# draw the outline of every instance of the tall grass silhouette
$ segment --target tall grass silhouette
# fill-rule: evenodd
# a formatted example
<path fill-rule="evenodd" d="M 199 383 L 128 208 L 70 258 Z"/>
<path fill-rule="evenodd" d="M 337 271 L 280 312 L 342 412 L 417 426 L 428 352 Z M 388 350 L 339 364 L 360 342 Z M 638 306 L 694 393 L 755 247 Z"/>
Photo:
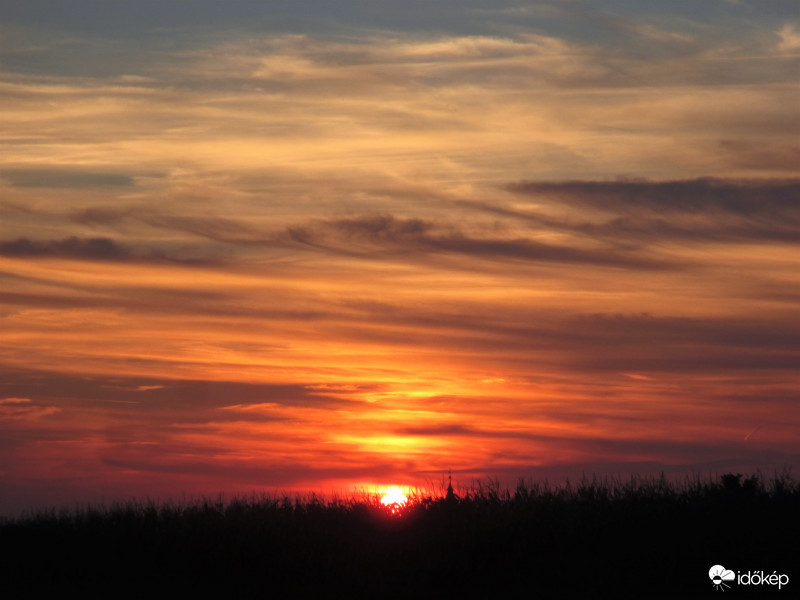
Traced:
<path fill-rule="evenodd" d="M 796 552 L 787 551 L 800 537 L 800 485 L 785 472 L 769 479 L 728 473 L 714 480 L 695 477 L 674 483 L 664 478 L 587 478 L 563 485 L 522 481 L 513 489 L 504 488 L 495 480 L 481 481 L 447 496 L 411 491 L 409 502 L 393 515 L 376 495 L 363 494 L 341 497 L 255 495 L 248 497 L 201 499 L 179 503 L 136 500 L 104 507 L 81 507 L 70 510 L 43 510 L 0 522 L 4 586 L 18 593 L 80 591 L 96 595 L 117 590 L 195 592 L 247 598 L 315 597 L 329 593 L 384 597 L 490 596 L 525 588 L 531 596 L 581 592 L 596 596 L 706 593 L 711 589 L 706 572 L 715 564 L 796 574 Z"/>

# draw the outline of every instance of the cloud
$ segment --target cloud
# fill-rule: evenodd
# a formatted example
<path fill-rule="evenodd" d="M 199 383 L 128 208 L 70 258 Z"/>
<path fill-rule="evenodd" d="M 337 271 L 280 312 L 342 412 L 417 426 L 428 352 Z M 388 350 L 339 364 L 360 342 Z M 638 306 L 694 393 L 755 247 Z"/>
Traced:
<path fill-rule="evenodd" d="M 152 227 L 199 237 L 243 252 L 279 250 L 309 251 L 332 255 L 343 255 L 366 260 L 380 260 L 417 262 L 449 256 L 495 261 L 579 264 L 638 269 L 659 269 L 675 267 L 678 263 L 653 256 L 622 252 L 616 247 L 586 244 L 590 237 L 559 245 L 541 241 L 543 229 L 568 229 L 566 223 L 542 216 L 505 209 L 493 205 L 456 201 L 462 206 L 503 215 L 512 219 L 538 224 L 540 228 L 519 234 L 512 230 L 499 237 L 496 224 L 467 227 L 445 219 L 438 220 L 382 214 L 369 214 L 311 220 L 287 225 L 283 230 L 246 223 L 238 219 L 208 216 L 186 216 L 165 214 L 153 209 L 121 209 L 87 208 L 72 216 L 76 222 L 92 225 L 115 225 L 137 221 Z M 225 262 L 236 262 L 235 254 L 226 254 L 221 248 L 207 247 L 205 253 Z M 22 253 L 26 245 L 18 241 L 6 251 Z M 618 230 L 605 235 L 619 234 L 622 228 L 617 224 Z M 601 231 L 597 230 L 594 237 L 602 239 Z M 588 225 L 581 233 L 589 233 Z"/>
<path fill-rule="evenodd" d="M 11 397 L 9 398 L 0 399 L 0 404 L 12 405 L 21 404 L 27 404 L 33 402 L 28 398 L 17 398 Z"/>
<path fill-rule="evenodd" d="M 638 209 L 660 213 L 705 212 L 726 212 L 750 216 L 771 214 L 777 210 L 783 215 L 796 215 L 800 210 L 797 206 L 796 198 L 800 188 L 800 180 L 729 180 L 713 178 L 699 178 L 690 180 L 652 181 L 642 180 L 538 182 L 534 181 L 513 183 L 506 186 L 509 191 L 520 194 L 535 195 L 548 195 L 562 198 L 588 206 L 614 211 L 634 211 Z"/>
<path fill-rule="evenodd" d="M 60 411 L 58 407 L 34 402 L 29 398 L 8 397 L 0 400 L 0 422 L 14 423 L 35 421 L 54 414 Z"/>
<path fill-rule="evenodd" d="M 380 256 L 381 252 L 408 257 L 417 254 L 451 254 L 485 260 L 578 264 L 612 267 L 655 269 L 669 267 L 669 262 L 642 256 L 625 255 L 608 249 L 596 248 L 590 249 L 551 244 L 525 237 L 502 237 L 472 235 L 460 230 L 455 224 L 426 221 L 415 218 L 398 218 L 391 215 L 366 216 L 318 221 L 304 226 L 287 228 L 287 239 L 304 247 L 367 257 Z"/>
<path fill-rule="evenodd" d="M 730 319 L 722 318 L 694 318 L 654 317 L 650 315 L 587 315 L 576 320 L 573 326 L 586 336 L 585 344 L 595 351 L 584 352 L 578 360 L 582 368 L 654 372 L 661 371 L 688 373 L 706 371 L 790 370 L 800 365 L 800 356 L 796 350 L 800 335 L 800 328 L 792 324 L 755 317 Z M 647 340 L 659 340 L 658 348 L 651 347 Z"/>
<path fill-rule="evenodd" d="M 790 171 L 792 165 L 800 164 L 800 147 L 795 143 L 778 141 L 742 139 L 724 139 L 719 141 L 718 147 L 720 151 L 729 157 L 730 162 L 739 167 L 768 170 L 775 169 Z"/>
<path fill-rule="evenodd" d="M 152 377 L 132 377 L 105 375 L 88 378 L 79 377 L 68 373 L 10 368 L 5 366 L 0 369 L 5 389 L 13 393 L 21 393 L 27 390 L 43 401 L 54 403 L 59 399 L 73 401 L 73 406 L 102 406 L 111 399 L 148 406 L 152 410 L 178 415 L 184 408 L 198 411 L 199 419 L 207 419 L 211 413 L 217 419 L 224 418 L 226 413 L 217 411 L 228 406 L 234 401 L 241 410 L 252 405 L 256 406 L 268 402 L 275 406 L 338 407 L 346 405 L 347 401 L 316 391 L 301 383 L 250 383 L 238 381 L 222 381 L 179 379 L 167 379 Z M 34 400 L 21 396 L 2 399 L 1 404 L 30 404 Z M 182 417 L 190 417 L 189 422 L 198 421 L 189 412 Z"/>
<path fill-rule="evenodd" d="M 190 247 L 164 248 L 155 243 L 125 244 L 107 237 L 84 237 L 72 236 L 61 240 L 36 240 L 23 237 L 7 241 L 0 241 L 0 256 L 24 259 L 48 258 L 111 262 L 126 262 L 177 263 L 189 266 L 209 266 L 217 263 L 218 257 L 201 249 L 199 253 Z"/>
<path fill-rule="evenodd" d="M 700 243 L 723 241 L 746 243 L 765 242 L 794 243 L 800 241 L 800 207 L 796 200 L 800 192 L 800 180 L 729 180 L 702 178 L 690 180 L 662 181 L 610 181 L 520 182 L 506 185 L 508 191 L 561 206 L 567 211 L 586 210 L 593 212 L 592 219 L 577 223 L 573 216 L 560 222 L 552 218 L 547 221 L 549 226 L 621 241 L 691 240 Z"/>
<path fill-rule="evenodd" d="M 0 177 L 9 181 L 13 186 L 27 188 L 118 188 L 131 187 L 135 185 L 134 178 L 127 174 L 83 171 L 71 169 L 25 169 L 9 170 L 0 170 Z"/>
<path fill-rule="evenodd" d="M 130 251 L 113 240 L 101 237 L 84 239 L 74 236 L 61 240 L 38 241 L 22 238 L 11 241 L 0 242 L 0 255 L 15 257 L 42 257 L 71 258 L 114 261 L 131 259 L 132 255 Z"/>
<path fill-rule="evenodd" d="M 121 208 L 102 206 L 93 206 L 74 212 L 70 217 L 74 222 L 93 226 L 115 226 L 138 222 L 154 228 L 184 233 L 222 243 L 239 243 L 243 244 L 263 242 L 265 232 L 245 222 L 219 215 L 191 215 L 169 214 L 150 206 L 139 206 L 134 205 Z"/>
<path fill-rule="evenodd" d="M 690 34 L 667 30 L 662 26 L 657 24 L 641 22 L 631 18 L 608 12 L 599 12 L 576 3 L 561 3 L 561 10 L 577 20 L 589 23 L 598 28 L 612 32 L 617 35 L 621 34 L 634 39 L 639 38 L 646 41 L 685 45 L 694 40 Z M 681 25 L 686 28 L 692 28 L 685 20 Z M 668 22 L 668 19 L 662 19 Z"/>
<path fill-rule="evenodd" d="M 780 40 L 778 47 L 781 52 L 795 52 L 800 50 L 800 29 L 796 25 L 787 23 L 778 32 L 778 36 Z"/>

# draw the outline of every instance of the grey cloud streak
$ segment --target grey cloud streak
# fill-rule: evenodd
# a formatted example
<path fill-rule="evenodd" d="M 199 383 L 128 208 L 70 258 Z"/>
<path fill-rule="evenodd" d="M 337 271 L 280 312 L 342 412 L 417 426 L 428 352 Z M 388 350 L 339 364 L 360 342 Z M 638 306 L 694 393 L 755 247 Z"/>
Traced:
<path fill-rule="evenodd" d="M 451 253 L 495 260 L 521 260 L 654 269 L 679 265 L 653 255 L 636 254 L 635 249 L 656 240 L 692 241 L 700 244 L 716 241 L 743 243 L 800 243 L 800 180 L 734 180 L 703 178 L 673 181 L 581 181 L 544 182 L 526 181 L 508 184 L 505 189 L 516 196 L 529 197 L 542 207 L 530 210 L 498 200 L 454 200 L 452 206 L 477 214 L 490 214 L 528 227 L 534 233 L 559 230 L 603 243 L 603 247 L 591 249 L 542 242 L 530 237 L 501 237 L 464 231 L 457 222 L 386 214 L 326 218 L 288 225 L 284 231 L 261 227 L 229 217 L 165 214 L 148 207 L 107 208 L 103 207 L 85 208 L 71 216 L 79 224 L 110 226 L 136 221 L 159 229 L 178 231 L 226 245 L 288 247 L 365 256 L 376 252 Z M 629 242 L 635 247 L 625 249 Z"/>
<path fill-rule="evenodd" d="M 28 259 L 45 258 L 60 258 L 91 261 L 177 263 L 188 266 L 195 265 L 199 266 L 212 264 L 216 261 L 204 257 L 196 258 L 189 256 L 184 252 L 155 247 L 155 244 L 144 244 L 138 245 L 124 244 L 107 237 L 85 237 L 71 236 L 60 240 L 35 240 L 24 237 L 6 241 L 0 241 L 0 256 Z"/>
<path fill-rule="evenodd" d="M 133 257 L 130 250 L 115 241 L 105 237 L 83 238 L 73 236 L 62 240 L 47 240 L 43 241 L 21 238 L 11 241 L 0 242 L 0 255 L 15 257 L 59 257 L 92 260 L 105 260 L 112 261 L 127 260 Z"/>
<path fill-rule="evenodd" d="M 570 181 L 550 182 L 524 181 L 507 184 L 506 189 L 515 193 L 527 195 L 550 195 L 578 203 L 611 211 L 639 209 L 663 213 L 700 212 L 714 211 L 750 216 L 765 215 L 778 211 L 791 214 L 796 218 L 800 218 L 800 180 L 741 180 L 712 178 L 708 177 L 685 180 L 659 181 L 637 180 L 599 181 Z"/>
<path fill-rule="evenodd" d="M 411 218 L 401 218 L 390 215 L 381 215 L 320 221 L 306 226 L 289 228 L 287 232 L 289 239 L 303 246 L 354 255 L 369 255 L 373 252 L 434 254 L 439 253 L 459 255 L 476 259 L 575 264 L 609 267 L 641 269 L 659 269 L 675 266 L 669 262 L 647 257 L 627 255 L 606 249 L 584 249 L 561 245 L 550 244 L 523 237 L 506 238 L 470 235 L 453 226 Z"/>
<path fill-rule="evenodd" d="M 740 243 L 759 242 L 800 243 L 800 180 L 730 180 L 707 178 L 690 180 L 666 181 L 611 181 L 519 182 L 506 185 L 507 191 L 568 210 L 602 214 L 593 220 L 547 218 L 519 211 L 505 211 L 522 219 L 540 220 L 553 228 L 622 241 L 670 240 L 703 242 L 724 241 Z"/>
<path fill-rule="evenodd" d="M 255 226 L 231 218 L 204 216 L 186 216 L 163 214 L 151 209 L 110 209 L 88 208 L 72 216 L 80 223 L 111 225 L 136 220 L 155 228 L 185 233 L 231 247 L 289 249 L 337 254 L 368 259 L 397 259 L 414 261 L 425 255 L 446 254 L 493 261 L 517 261 L 537 263 L 556 263 L 638 269 L 660 269 L 677 267 L 680 263 L 656 257 L 622 253 L 615 248 L 581 248 L 547 243 L 528 237 L 499 237 L 495 234 L 465 232 L 456 222 L 398 216 L 387 214 L 320 219 L 289 225 L 283 230 Z M 225 262 L 224 251 L 208 249 Z"/>
<path fill-rule="evenodd" d="M 6 169 L 0 171 L 0 177 L 8 180 L 13 186 L 27 188 L 122 188 L 134 186 L 135 182 L 132 176 L 122 173 L 89 172 L 84 170 L 72 169 Z"/>
<path fill-rule="evenodd" d="M 229 218 L 168 215 L 150 211 L 137 217 L 153 227 L 182 231 L 221 243 L 262 246 L 289 246 L 354 255 L 364 255 L 376 252 L 451 253 L 495 260 L 520 260 L 653 269 L 680 266 L 663 258 L 622 250 L 628 241 L 640 246 L 650 240 L 692 240 L 700 244 L 713 241 L 800 243 L 800 180 L 758 180 L 744 181 L 703 178 L 682 181 L 615 181 L 521 182 L 507 185 L 506 189 L 514 194 L 534 197 L 547 208 L 569 211 L 565 217 L 507 207 L 501 202 L 455 200 L 455 206 L 477 213 L 490 213 L 532 227 L 532 233 L 559 231 L 578 234 L 584 239 L 601 241 L 605 247 L 588 249 L 566 244 L 557 245 L 522 236 L 512 237 L 466 231 L 457 222 L 386 214 L 334 217 L 289 225 L 284 232 L 267 230 Z M 97 209 L 87 209 L 75 219 L 89 223 L 122 219 L 135 213 L 102 213 Z M 589 214 L 601 213 L 590 220 Z M 582 218 L 583 209 L 590 211 Z"/>

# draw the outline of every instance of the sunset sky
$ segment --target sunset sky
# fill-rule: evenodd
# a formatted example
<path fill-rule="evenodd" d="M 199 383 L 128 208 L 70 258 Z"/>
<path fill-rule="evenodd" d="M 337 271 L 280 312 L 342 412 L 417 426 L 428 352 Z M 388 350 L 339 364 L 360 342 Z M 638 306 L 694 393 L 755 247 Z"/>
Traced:
<path fill-rule="evenodd" d="M 117 499 L 281 490 L 345 490 L 441 482 L 452 469 L 454 483 L 490 476 L 508 480 L 581 474 L 771 472 L 799 465 L 800 433 L 800 14 L 796 0 L 390 1 L 27 0 L 0 5 L 0 515 L 38 506 Z"/>

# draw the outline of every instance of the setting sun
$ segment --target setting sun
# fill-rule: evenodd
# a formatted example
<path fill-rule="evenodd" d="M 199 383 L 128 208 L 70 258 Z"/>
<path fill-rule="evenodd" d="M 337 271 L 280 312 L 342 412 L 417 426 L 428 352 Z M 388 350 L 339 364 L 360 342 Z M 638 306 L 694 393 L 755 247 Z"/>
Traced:
<path fill-rule="evenodd" d="M 399 508 L 403 507 L 407 504 L 408 500 L 407 496 L 402 492 L 400 488 L 396 486 L 392 486 L 381 498 L 381 503 L 388 508 L 390 508 L 393 513 L 397 511 Z"/>

